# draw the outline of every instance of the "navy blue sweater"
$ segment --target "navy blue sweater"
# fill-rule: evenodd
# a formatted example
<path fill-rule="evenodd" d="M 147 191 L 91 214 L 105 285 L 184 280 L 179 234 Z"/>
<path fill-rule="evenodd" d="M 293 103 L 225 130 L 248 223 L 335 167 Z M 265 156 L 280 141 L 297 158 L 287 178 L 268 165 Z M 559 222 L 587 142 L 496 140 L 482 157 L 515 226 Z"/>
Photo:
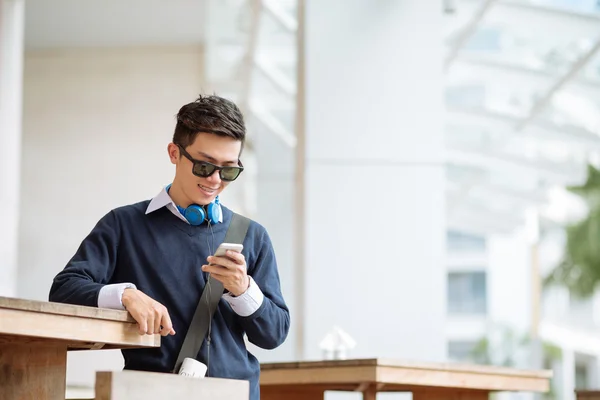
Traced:
<path fill-rule="evenodd" d="M 54 279 L 49 296 L 50 301 L 97 307 L 100 288 L 107 284 L 126 282 L 134 283 L 137 288 L 166 307 L 177 335 L 163 337 L 159 348 L 122 350 L 126 369 L 160 372 L 170 372 L 173 368 L 208 276 L 200 270 L 210 254 L 208 244 L 213 252 L 223 240 L 232 217 L 232 211 L 223 206 L 223 223 L 212 225 L 212 232 L 206 225 L 192 226 L 181 220 L 165 207 L 145 215 L 149 200 L 113 210 L 101 219 L 81 244 L 76 253 L 66 266 Z M 244 333 L 250 342 L 261 348 L 272 349 L 280 345 L 288 334 L 290 322 L 289 312 L 282 296 L 274 251 L 266 229 L 252 220 L 245 239 L 243 251 L 250 275 L 264 294 L 264 301 L 257 311 L 246 317 L 238 316 L 226 301 L 221 299 L 212 323 L 211 334 L 209 376 L 247 380 L 250 382 L 250 399 L 259 400 L 259 364 L 256 358 L 247 351 L 244 341 Z M 206 340 L 197 356 L 198 361 L 206 363 Z"/>

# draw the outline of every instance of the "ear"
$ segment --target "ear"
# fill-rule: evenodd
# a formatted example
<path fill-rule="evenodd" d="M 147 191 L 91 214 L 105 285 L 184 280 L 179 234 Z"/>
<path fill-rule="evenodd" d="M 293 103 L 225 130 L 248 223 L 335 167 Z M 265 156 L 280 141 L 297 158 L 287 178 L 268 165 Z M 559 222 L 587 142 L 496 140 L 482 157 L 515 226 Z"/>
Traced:
<path fill-rule="evenodd" d="M 170 160 L 172 164 L 177 164 L 179 160 L 180 156 L 180 154 L 179 147 L 175 144 L 171 142 L 171 143 L 168 144 L 168 148 L 167 148 Z"/>

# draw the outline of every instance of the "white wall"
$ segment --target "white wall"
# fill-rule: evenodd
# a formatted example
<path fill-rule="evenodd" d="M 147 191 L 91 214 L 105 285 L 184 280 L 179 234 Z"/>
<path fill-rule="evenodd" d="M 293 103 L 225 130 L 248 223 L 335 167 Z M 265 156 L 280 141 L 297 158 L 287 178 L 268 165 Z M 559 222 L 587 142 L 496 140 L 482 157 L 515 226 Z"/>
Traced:
<path fill-rule="evenodd" d="M 172 136 L 175 114 L 183 103 L 194 99 L 202 85 L 202 53 L 200 47 L 180 48 L 134 48 L 119 50 L 66 50 L 28 53 L 25 64 L 23 157 L 22 162 L 22 211 L 20 229 L 20 262 L 19 293 L 21 297 L 44 299 L 47 295 L 47 289 L 54 274 L 62 268 L 79 243 L 100 217 L 114 207 L 152 197 L 172 178 L 174 170 L 168 159 L 166 147 Z"/>
<path fill-rule="evenodd" d="M 332 0 L 326 2 L 308 1 L 306 19 L 306 173 L 306 260 L 304 306 L 304 358 L 320 358 L 319 341 L 333 325 L 338 325 L 356 339 L 358 344 L 348 357 L 386 357 L 423 360 L 441 360 L 445 358 L 445 247 L 442 84 L 441 7 L 434 2 Z"/>
<path fill-rule="evenodd" d="M 166 147 L 172 137 L 175 121 L 174 117 L 181 105 L 194 99 L 205 88 L 203 82 L 203 53 L 199 46 L 184 47 L 138 48 L 82 50 L 72 49 L 27 53 L 25 63 L 23 156 L 22 165 L 18 295 L 23 298 L 46 300 L 53 276 L 62 269 L 81 241 L 102 215 L 117 206 L 150 198 L 172 179 L 174 170 L 168 159 Z M 68 380 L 70 384 L 92 384 L 94 369 L 122 368 L 121 353 L 111 351 L 73 353 L 69 355 Z M 236 186 L 231 185 L 223 197 L 224 202 L 235 196 Z"/>
<path fill-rule="evenodd" d="M 22 125 L 22 81 L 24 21 L 24 0 L 0 0 L 0 222 L 0 289 L 0 296 L 16 296 L 17 280 L 18 247 L 17 239 L 19 212 L 20 205 L 19 200 L 21 137 Z"/>

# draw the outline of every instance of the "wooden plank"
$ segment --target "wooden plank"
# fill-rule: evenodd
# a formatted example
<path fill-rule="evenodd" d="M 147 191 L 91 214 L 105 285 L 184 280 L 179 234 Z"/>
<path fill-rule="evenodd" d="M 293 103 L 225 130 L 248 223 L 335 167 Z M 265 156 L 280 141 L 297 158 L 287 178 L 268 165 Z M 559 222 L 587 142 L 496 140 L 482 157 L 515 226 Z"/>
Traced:
<path fill-rule="evenodd" d="M 223 400 L 247 400 L 249 396 L 249 382 L 245 380 L 239 380 L 215 378 L 204 378 L 200 379 L 185 377 L 174 374 L 125 370 L 108 372 L 102 371 L 96 373 L 95 400 L 179 400 L 200 399 Z"/>
<path fill-rule="evenodd" d="M 299 385 L 312 384 L 316 385 L 321 384 L 352 384 L 357 386 L 363 382 L 376 382 L 376 368 L 367 366 L 341 366 L 339 367 L 317 368 L 281 369 L 283 370 L 272 369 L 262 370 L 260 377 L 260 385 Z"/>
<path fill-rule="evenodd" d="M 76 343 L 97 343 L 113 345 L 102 348 L 147 347 L 160 347 L 160 335 L 139 335 L 137 324 L 115 320 L 62 315 L 61 314 L 45 313 L 6 308 L 0 308 L 0 336 L 22 336 L 26 340 L 38 339 L 61 340 Z"/>
<path fill-rule="evenodd" d="M 102 308 L 82 306 L 67 304 L 52 302 L 47 302 L 23 299 L 0 296 L 0 309 L 7 309 L 27 311 L 32 311 L 41 313 L 83 317 L 97 319 L 101 319 L 135 323 L 133 317 L 126 311 Z"/>
<path fill-rule="evenodd" d="M 432 363 L 414 362 L 383 358 L 372 358 L 368 359 L 331 360 L 323 361 L 282 362 L 261 364 L 261 369 L 266 370 L 275 369 L 279 370 L 284 369 L 323 368 L 347 366 L 369 366 L 394 367 L 440 371 L 458 371 L 499 375 L 518 376 L 524 376 L 544 378 L 548 378 L 552 377 L 552 372 L 547 370 L 523 370 L 510 368 L 482 365 L 478 365 L 451 363 Z"/>
<path fill-rule="evenodd" d="M 401 388 L 407 385 L 415 386 L 438 387 L 479 390 L 500 391 L 512 391 L 545 392 L 549 390 L 549 379 L 529 374 L 495 374 L 484 371 L 458 369 L 454 370 L 447 369 L 443 370 L 430 370 L 394 367 L 377 367 L 377 378 L 376 382 L 385 384 L 391 388 L 395 385 Z"/>
<path fill-rule="evenodd" d="M 546 392 L 549 387 L 548 379 L 525 377 L 481 374 L 458 371 L 428 371 L 416 369 L 393 367 L 373 367 L 358 366 L 354 367 L 309 368 L 276 370 L 272 369 L 262 371 L 260 381 L 262 386 L 275 385 L 297 385 L 308 384 L 323 385 L 358 384 L 362 382 L 380 383 L 385 384 L 385 391 L 402 391 L 411 389 L 412 387 L 437 386 L 472 389 L 529 391 Z"/>
<path fill-rule="evenodd" d="M 316 361 L 307 361 L 283 362 L 261 363 L 261 369 L 263 370 L 278 369 L 276 370 L 287 369 L 294 369 L 327 367 L 356 366 L 377 366 L 379 359 L 374 358 L 372 359 L 358 359 L 338 360 Z"/>
<path fill-rule="evenodd" d="M 66 379 L 66 359 L 67 349 L 65 345 L 41 346 L 13 345 L 0 345 L 0 400 L 21 400 L 25 399 L 48 400 L 64 400 Z"/>
<path fill-rule="evenodd" d="M 4 335 L 0 335 L 0 345 L 16 344 L 33 346 L 37 346 L 41 345 L 45 346 L 50 345 L 65 345 L 70 350 L 88 350 L 111 349 L 133 348 L 138 346 L 117 345 L 92 342 L 74 341 L 54 339 L 44 338 L 35 338 L 17 335 Z"/>

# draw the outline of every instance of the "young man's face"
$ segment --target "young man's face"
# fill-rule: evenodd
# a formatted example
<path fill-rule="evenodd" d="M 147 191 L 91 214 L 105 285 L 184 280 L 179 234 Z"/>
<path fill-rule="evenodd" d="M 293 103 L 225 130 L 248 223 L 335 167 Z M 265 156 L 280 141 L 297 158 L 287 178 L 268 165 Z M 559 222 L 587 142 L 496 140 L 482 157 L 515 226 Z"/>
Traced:
<path fill-rule="evenodd" d="M 181 154 L 180 148 L 172 142 L 169 146 L 169 155 L 172 163 L 176 165 L 176 171 L 175 180 L 189 203 L 185 205 L 193 204 L 206 205 L 214 200 L 230 182 L 221 180 L 218 170 L 208 177 L 200 177 L 193 174 L 193 162 Z M 185 149 L 192 158 L 199 161 L 205 161 L 220 166 L 238 166 L 238 159 L 241 149 L 241 142 L 232 138 L 220 136 L 209 133 L 199 133 L 192 144 Z"/>

